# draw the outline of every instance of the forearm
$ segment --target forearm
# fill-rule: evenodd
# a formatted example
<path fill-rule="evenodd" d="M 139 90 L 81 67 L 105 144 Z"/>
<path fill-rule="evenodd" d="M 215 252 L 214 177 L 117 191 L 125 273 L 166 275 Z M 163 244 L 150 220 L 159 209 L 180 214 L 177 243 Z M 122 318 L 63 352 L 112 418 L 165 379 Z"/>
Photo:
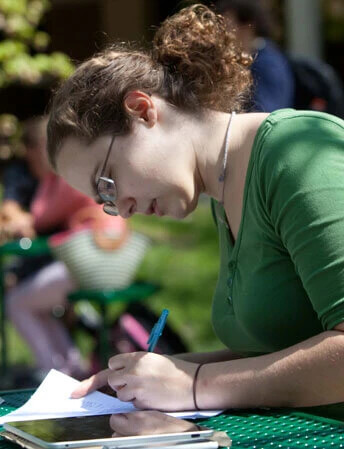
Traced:
<path fill-rule="evenodd" d="M 199 407 L 208 409 L 215 408 L 274 407 L 286 407 L 311 406 L 344 401 L 344 332 L 328 331 L 284 350 L 267 355 L 224 362 L 213 363 L 203 366 L 199 373 L 196 392 Z"/>
<path fill-rule="evenodd" d="M 241 358 L 240 354 L 235 353 L 228 349 L 222 350 L 209 352 L 205 352 L 185 353 L 174 355 L 173 357 L 190 362 L 195 363 L 203 363 L 201 364 L 207 363 L 207 364 L 211 363 L 227 361 L 233 360 Z"/>

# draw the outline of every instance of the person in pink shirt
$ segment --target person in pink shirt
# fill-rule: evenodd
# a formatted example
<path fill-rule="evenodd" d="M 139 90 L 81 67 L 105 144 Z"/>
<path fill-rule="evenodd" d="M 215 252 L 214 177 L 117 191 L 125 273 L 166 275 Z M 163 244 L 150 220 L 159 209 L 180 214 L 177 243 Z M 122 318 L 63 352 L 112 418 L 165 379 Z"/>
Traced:
<path fill-rule="evenodd" d="M 54 311 L 65 307 L 67 294 L 78 287 L 62 261 L 53 260 L 39 269 L 10 289 L 6 295 L 6 302 L 7 314 L 18 332 L 27 343 L 35 356 L 37 367 L 43 374 L 52 368 L 57 369 L 78 378 L 85 375 L 85 366 L 78 349 L 75 345 L 63 323 L 54 317 Z M 72 188 L 61 178 L 51 171 L 46 154 L 46 118 L 37 118 L 29 122 L 24 133 L 24 139 L 27 149 L 26 158 L 30 171 L 38 181 L 38 186 L 31 202 L 25 228 L 15 230 L 16 237 L 32 237 L 38 235 L 49 235 L 59 231 L 56 238 L 69 236 L 77 228 L 91 226 L 86 221 L 77 226 L 73 217 L 81 211 L 89 210 L 101 212 L 101 224 L 104 230 L 110 228 L 120 234 L 126 232 L 127 226 L 124 219 L 106 216 L 102 211 L 102 207 L 89 198 Z M 36 138 L 25 138 L 31 135 Z M 16 221 L 12 222 L 14 229 Z"/>

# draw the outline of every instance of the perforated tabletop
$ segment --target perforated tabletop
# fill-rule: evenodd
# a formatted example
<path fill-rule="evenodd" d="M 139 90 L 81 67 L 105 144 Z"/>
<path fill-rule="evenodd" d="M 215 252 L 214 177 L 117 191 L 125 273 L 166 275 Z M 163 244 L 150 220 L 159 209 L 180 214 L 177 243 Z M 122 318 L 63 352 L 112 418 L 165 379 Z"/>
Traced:
<path fill-rule="evenodd" d="M 231 411 L 209 419 L 198 421 L 203 425 L 227 432 L 232 441 L 232 448 L 271 449 L 283 448 L 294 449 L 306 448 L 311 449 L 335 449 L 344 448 L 344 422 L 339 421 L 344 415 L 344 405 L 340 404 L 335 406 L 314 408 L 310 411 L 326 416 L 326 417 L 308 413 L 310 409 L 301 411 L 281 410 L 269 410 Z M 6 401 L 0 405 L 0 417 L 14 410 L 26 402 L 34 390 L 22 390 L 11 392 L 0 392 L 0 396 Z M 17 449 L 17 446 L 0 438 L 0 449 Z"/>

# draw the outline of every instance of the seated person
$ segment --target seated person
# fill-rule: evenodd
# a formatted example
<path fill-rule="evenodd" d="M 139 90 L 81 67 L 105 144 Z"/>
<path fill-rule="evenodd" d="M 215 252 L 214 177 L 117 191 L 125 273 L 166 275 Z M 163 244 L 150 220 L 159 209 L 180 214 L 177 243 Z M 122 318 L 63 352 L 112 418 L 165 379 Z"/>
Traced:
<path fill-rule="evenodd" d="M 33 351 L 37 366 L 43 373 L 54 367 L 77 378 L 85 374 L 85 367 L 79 352 L 61 320 L 57 320 L 52 312 L 65 306 L 67 294 L 77 288 L 77 283 L 63 262 L 55 260 L 50 256 L 38 259 L 25 258 L 20 271 L 19 282 L 8 291 L 5 298 L 8 315 L 16 329 Z M 7 217 L 4 228 L 7 236 L 32 238 L 38 235 L 50 235 L 60 231 L 67 231 L 70 227 L 71 218 L 80 211 L 97 209 L 105 219 L 102 223 L 102 230 L 114 230 L 117 236 L 127 233 L 127 226 L 120 217 L 107 219 L 100 206 L 91 199 L 72 188 L 50 170 L 46 154 L 46 118 L 37 118 L 26 123 L 23 136 L 27 151 L 26 160 L 32 179 L 31 185 L 37 184 L 29 202 L 29 212 L 8 193 L 1 213 Z"/>
<path fill-rule="evenodd" d="M 216 0 L 215 5 L 216 11 L 224 16 L 226 25 L 229 31 L 235 31 L 237 37 L 242 46 L 244 51 L 253 55 L 254 59 L 251 69 L 254 83 L 253 84 L 252 110 L 256 111 L 269 112 L 283 108 L 293 107 L 294 103 L 294 95 L 295 85 L 293 72 L 287 57 L 273 41 L 271 38 L 274 25 L 272 15 L 266 5 L 260 0 Z"/>

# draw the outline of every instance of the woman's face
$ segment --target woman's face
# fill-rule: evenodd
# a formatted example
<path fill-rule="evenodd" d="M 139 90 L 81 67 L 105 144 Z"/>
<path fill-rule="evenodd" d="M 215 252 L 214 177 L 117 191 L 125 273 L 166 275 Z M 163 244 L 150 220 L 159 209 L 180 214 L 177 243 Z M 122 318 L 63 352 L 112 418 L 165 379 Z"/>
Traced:
<path fill-rule="evenodd" d="M 133 125 L 133 129 L 128 135 L 115 137 L 110 155 L 106 165 L 104 176 L 113 179 L 116 185 L 118 197 L 116 203 L 122 217 L 127 218 L 135 213 L 165 215 L 177 218 L 183 218 L 195 209 L 201 188 L 201 182 L 198 178 L 196 166 L 196 159 L 191 140 L 187 135 L 183 126 L 175 127 L 168 121 L 157 120 L 153 125 L 144 120 L 136 120 Z M 104 164 L 112 136 L 108 135 L 99 138 L 87 147 L 78 139 L 70 137 L 66 139 L 57 157 L 57 171 L 70 185 L 87 195 L 99 201 L 95 187 Z"/>

